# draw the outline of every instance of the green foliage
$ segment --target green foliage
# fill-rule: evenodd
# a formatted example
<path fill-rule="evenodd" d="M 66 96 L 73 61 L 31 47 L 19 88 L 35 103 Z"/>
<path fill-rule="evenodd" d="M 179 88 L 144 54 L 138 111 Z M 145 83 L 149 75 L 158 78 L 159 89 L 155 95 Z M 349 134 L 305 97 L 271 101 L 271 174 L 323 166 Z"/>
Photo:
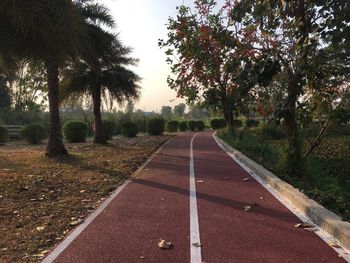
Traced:
<path fill-rule="evenodd" d="M 203 131 L 205 128 L 205 123 L 203 121 L 199 120 L 195 121 L 195 126 L 196 130 L 201 131 Z"/>
<path fill-rule="evenodd" d="M 187 121 L 180 121 L 179 126 L 179 130 L 183 132 L 186 131 L 187 131 L 188 127 L 187 126 Z"/>
<path fill-rule="evenodd" d="M 257 127 L 259 125 L 259 121 L 252 119 L 247 119 L 245 123 L 246 127 L 250 128 L 251 127 Z"/>
<path fill-rule="evenodd" d="M 171 118 L 173 113 L 172 111 L 172 107 L 168 106 L 162 106 L 161 111 L 162 118 L 163 117 L 167 119 L 170 119 Z"/>
<path fill-rule="evenodd" d="M 159 135 L 163 134 L 165 127 L 165 120 L 161 117 L 152 117 L 154 118 L 150 118 L 147 124 L 147 133 L 150 135 Z"/>
<path fill-rule="evenodd" d="M 86 140 L 88 129 L 88 127 L 86 123 L 78 121 L 67 121 L 63 126 L 62 131 L 65 139 L 70 143 L 78 143 L 85 142 Z"/>
<path fill-rule="evenodd" d="M 233 123 L 234 127 L 242 127 L 242 125 L 243 125 L 241 120 L 235 119 L 234 118 Z"/>
<path fill-rule="evenodd" d="M 105 135 L 108 140 L 111 139 L 115 135 L 116 131 L 116 126 L 114 122 L 107 120 L 103 120 L 102 123 L 102 127 L 104 135 Z"/>
<path fill-rule="evenodd" d="M 210 121 L 210 125 L 212 129 L 216 130 L 225 128 L 226 127 L 226 123 L 224 119 L 220 118 L 221 119 L 213 119 Z"/>
<path fill-rule="evenodd" d="M 129 138 L 136 137 L 138 133 L 138 128 L 136 124 L 132 122 L 124 122 L 121 126 L 121 132 L 122 136 Z"/>
<path fill-rule="evenodd" d="M 192 120 L 188 120 L 187 122 L 187 126 L 188 130 L 193 131 L 195 131 L 196 127 L 196 121 Z"/>
<path fill-rule="evenodd" d="M 46 137 L 45 129 L 41 126 L 37 124 L 31 124 L 27 125 L 22 128 L 21 135 L 28 143 L 33 144 L 40 144 L 42 140 Z"/>
<path fill-rule="evenodd" d="M 263 138 L 263 139 L 267 140 L 272 139 L 270 140 L 277 139 L 282 139 L 286 137 L 286 136 L 283 130 L 273 122 L 269 123 L 261 123 L 256 130 L 257 134 Z"/>
<path fill-rule="evenodd" d="M 4 143 L 8 141 L 9 137 L 9 136 L 8 132 L 6 128 L 2 126 L 0 126 L 0 143 Z"/>
<path fill-rule="evenodd" d="M 169 132 L 177 132 L 179 126 L 179 122 L 175 120 L 171 120 L 167 122 L 165 128 L 166 131 Z"/>

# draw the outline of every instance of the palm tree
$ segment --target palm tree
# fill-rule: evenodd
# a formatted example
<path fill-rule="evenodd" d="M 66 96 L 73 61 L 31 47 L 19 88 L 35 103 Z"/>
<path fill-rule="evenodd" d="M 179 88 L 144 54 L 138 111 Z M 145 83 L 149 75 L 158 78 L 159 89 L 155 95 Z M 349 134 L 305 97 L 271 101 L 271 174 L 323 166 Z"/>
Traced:
<path fill-rule="evenodd" d="M 100 43 L 104 48 L 99 47 L 96 49 L 102 51 L 97 59 L 91 62 L 81 61 L 75 63 L 64 71 L 62 83 L 63 93 L 63 97 L 78 96 L 85 93 L 91 95 L 93 103 L 93 109 L 95 121 L 95 132 L 94 143 L 105 143 L 107 139 L 102 128 L 101 105 L 101 99 L 102 95 L 108 96 L 120 103 L 126 100 L 138 99 L 139 94 L 139 87 L 137 83 L 141 78 L 131 70 L 126 67 L 134 64 L 138 61 L 128 56 L 131 52 L 131 49 L 124 47 L 116 37 L 106 32 L 99 32 L 100 41 L 94 43 Z"/>
<path fill-rule="evenodd" d="M 2 0 L 0 4 L 0 33 L 2 37 L 0 44 L 0 59 L 8 64 L 14 63 L 16 57 L 39 60 L 45 64 L 46 70 L 48 87 L 49 109 L 50 113 L 49 118 L 49 134 L 46 155 L 53 156 L 67 153 L 62 140 L 59 110 L 59 77 L 60 69 L 68 59 L 76 59 L 80 55 L 91 58 L 94 57 L 93 50 L 88 28 L 90 24 L 101 22 L 111 26 L 113 23 L 107 9 L 91 0 L 80 0 L 74 2 L 70 0 Z"/>

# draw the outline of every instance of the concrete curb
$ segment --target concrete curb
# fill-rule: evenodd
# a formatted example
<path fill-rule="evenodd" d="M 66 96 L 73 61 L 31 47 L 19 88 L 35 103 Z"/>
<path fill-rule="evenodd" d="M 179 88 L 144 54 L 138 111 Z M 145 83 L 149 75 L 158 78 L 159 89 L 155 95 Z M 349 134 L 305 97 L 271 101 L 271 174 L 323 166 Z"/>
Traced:
<path fill-rule="evenodd" d="M 338 216 L 311 199 L 289 184 L 283 181 L 262 166 L 250 159 L 240 152 L 230 146 L 215 134 L 214 136 L 218 143 L 228 152 L 234 155 L 236 159 L 247 167 L 264 181 L 268 185 L 275 189 L 281 197 L 289 202 L 298 210 L 308 218 L 324 232 L 338 240 L 342 247 L 350 252 L 350 223 L 343 220 Z"/>

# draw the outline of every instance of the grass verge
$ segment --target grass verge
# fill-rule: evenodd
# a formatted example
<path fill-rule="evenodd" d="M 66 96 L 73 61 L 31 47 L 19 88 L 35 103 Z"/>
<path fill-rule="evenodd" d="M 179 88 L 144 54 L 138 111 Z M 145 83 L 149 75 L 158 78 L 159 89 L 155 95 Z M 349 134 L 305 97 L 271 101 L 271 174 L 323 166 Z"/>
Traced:
<path fill-rule="evenodd" d="M 249 132 L 241 139 L 231 135 L 225 131 L 221 131 L 217 135 L 230 145 L 255 161 L 259 163 L 282 179 L 299 189 L 305 194 L 328 209 L 336 213 L 345 220 L 350 220 L 350 136 L 325 138 L 321 145 L 305 162 L 305 169 L 303 178 L 294 178 L 287 175 L 284 167 L 287 149 L 285 139 L 273 140 L 269 140 L 265 139 L 253 132 Z"/>

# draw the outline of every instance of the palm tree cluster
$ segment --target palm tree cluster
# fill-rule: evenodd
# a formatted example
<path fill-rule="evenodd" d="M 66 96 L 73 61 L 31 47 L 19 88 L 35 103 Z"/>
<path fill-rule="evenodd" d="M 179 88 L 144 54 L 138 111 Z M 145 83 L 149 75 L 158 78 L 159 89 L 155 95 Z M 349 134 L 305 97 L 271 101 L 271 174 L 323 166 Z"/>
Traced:
<path fill-rule="evenodd" d="M 94 0 L 2 0 L 0 4 L 0 70 L 4 72 L 16 67 L 16 61 L 37 61 L 44 64 L 48 88 L 49 110 L 49 133 L 46 153 L 49 157 L 67 153 L 62 140 L 59 108 L 60 100 L 69 96 L 85 93 L 89 94 L 93 97 L 96 130 L 94 142 L 103 143 L 107 140 L 103 133 L 101 121 L 101 95 L 107 93 L 113 98 L 120 102 L 126 99 L 133 99 L 138 97 L 139 87 L 137 83 L 140 79 L 132 70 L 128 69 L 128 65 L 133 65 L 138 61 L 130 57 L 131 50 L 123 45 L 116 34 L 109 32 L 116 25 L 108 9 Z"/>

